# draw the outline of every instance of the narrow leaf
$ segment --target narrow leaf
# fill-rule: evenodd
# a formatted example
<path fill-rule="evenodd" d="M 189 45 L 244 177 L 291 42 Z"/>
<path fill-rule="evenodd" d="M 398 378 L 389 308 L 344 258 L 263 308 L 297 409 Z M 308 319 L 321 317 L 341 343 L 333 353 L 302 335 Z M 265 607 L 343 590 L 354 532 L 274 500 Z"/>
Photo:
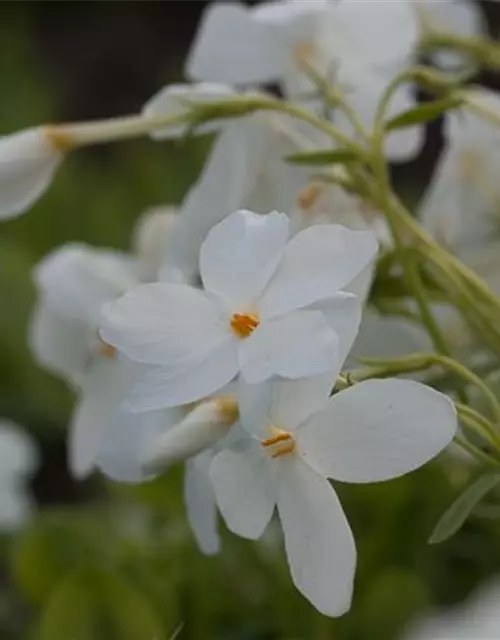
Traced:
<path fill-rule="evenodd" d="M 284 158 L 289 163 L 305 165 L 319 165 L 342 164 L 359 161 L 359 156 L 353 151 L 346 149 L 341 149 L 337 150 L 319 150 L 308 152 L 297 153 L 289 155 Z"/>
<path fill-rule="evenodd" d="M 414 125 L 428 122 L 435 119 L 444 113 L 458 107 L 462 102 L 462 98 L 455 96 L 450 96 L 445 98 L 424 104 L 409 110 L 389 120 L 386 124 L 385 129 L 389 131 Z"/>
<path fill-rule="evenodd" d="M 429 540 L 431 544 L 439 543 L 450 537 L 460 529 L 471 512 L 487 493 L 489 493 L 500 481 L 500 470 L 483 474 L 472 483 L 455 501 L 439 520 Z"/>

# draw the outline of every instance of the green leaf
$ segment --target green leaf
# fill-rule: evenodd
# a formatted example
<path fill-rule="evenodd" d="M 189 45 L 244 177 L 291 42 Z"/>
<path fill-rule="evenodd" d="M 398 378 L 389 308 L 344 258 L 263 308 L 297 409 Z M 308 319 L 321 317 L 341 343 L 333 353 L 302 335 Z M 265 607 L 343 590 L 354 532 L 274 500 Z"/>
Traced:
<path fill-rule="evenodd" d="M 417 124 L 428 122 L 435 119 L 444 113 L 457 107 L 462 103 L 462 99 L 456 96 L 449 97 L 423 104 L 413 109 L 411 109 L 391 119 L 386 123 L 385 128 L 388 131 L 411 126 Z"/>
<path fill-rule="evenodd" d="M 286 156 L 284 160 L 290 163 L 296 164 L 317 166 L 318 165 L 344 164 L 359 161 L 359 156 L 355 153 L 347 149 L 339 149 L 337 150 L 318 150 L 314 151 L 297 153 Z"/>
<path fill-rule="evenodd" d="M 39 640 L 109 640 L 115 638 L 122 640 L 150 640 L 168 637 L 155 611 L 141 592 L 117 574 L 95 566 L 90 566 L 77 570 L 65 578 L 52 593 L 42 617 L 39 632 Z"/>
<path fill-rule="evenodd" d="M 429 540 L 431 544 L 439 543 L 450 537 L 460 529 L 471 512 L 486 494 L 490 492 L 500 481 L 500 470 L 483 474 L 472 483 L 455 501 L 439 520 Z"/>

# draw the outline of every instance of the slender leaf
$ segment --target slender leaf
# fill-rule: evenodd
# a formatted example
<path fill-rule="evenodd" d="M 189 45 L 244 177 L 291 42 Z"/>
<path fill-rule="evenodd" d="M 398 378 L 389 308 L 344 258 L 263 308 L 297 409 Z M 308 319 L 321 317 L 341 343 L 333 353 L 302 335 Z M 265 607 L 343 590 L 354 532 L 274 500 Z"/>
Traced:
<path fill-rule="evenodd" d="M 398 129 L 428 122 L 433 120 L 448 111 L 458 107 L 462 102 L 461 98 L 454 96 L 450 96 L 445 98 L 424 104 L 409 110 L 391 119 L 387 122 L 385 127 L 387 131 Z"/>
<path fill-rule="evenodd" d="M 284 158 L 289 163 L 305 165 L 311 165 L 315 166 L 320 165 L 343 164 L 359 161 L 359 156 L 353 151 L 346 149 L 340 149 L 336 150 L 318 150 L 314 151 L 297 153 L 289 155 Z"/>
<path fill-rule="evenodd" d="M 439 520 L 429 540 L 431 544 L 439 543 L 450 537 L 460 529 L 471 512 L 487 493 L 489 493 L 500 481 L 500 470 L 483 474 L 472 483 L 455 501 Z"/>

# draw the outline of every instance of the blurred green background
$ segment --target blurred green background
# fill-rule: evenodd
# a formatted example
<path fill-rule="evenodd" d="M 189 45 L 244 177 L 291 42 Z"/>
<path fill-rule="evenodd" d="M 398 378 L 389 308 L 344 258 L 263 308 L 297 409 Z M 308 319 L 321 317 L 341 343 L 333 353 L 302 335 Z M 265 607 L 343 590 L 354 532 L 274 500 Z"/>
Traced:
<path fill-rule="evenodd" d="M 186 522 L 182 502 L 180 468 L 143 487 L 113 486 L 97 475 L 84 483 L 73 482 L 66 469 L 65 437 L 73 396 L 63 383 L 36 366 L 24 339 L 34 299 L 31 271 L 41 256 L 62 243 L 73 241 L 126 249 L 135 220 L 149 206 L 180 201 L 202 166 L 209 140 L 188 141 L 172 145 L 135 141 L 76 153 L 65 162 L 48 193 L 25 216 L 2 224 L 0 238 L 0 414 L 26 427 L 40 444 L 43 460 L 32 485 L 40 510 L 23 532 L 0 538 L 0 639 L 87 640 L 167 640 L 182 621 L 181 639 L 268 640 L 280 639 L 387 640 L 397 638 L 407 620 L 430 607 L 459 602 L 482 580 L 500 571 L 500 529 L 492 507 L 472 517 L 458 536 L 435 548 L 425 543 L 436 521 L 474 472 L 449 456 L 397 481 L 363 487 L 338 487 L 358 543 L 359 561 L 353 610 L 339 621 L 321 617 L 292 587 L 277 531 L 272 526 L 261 543 L 253 544 L 223 532 L 224 550 L 220 557 L 206 558 L 198 552 Z M 204 2 L 5 2 L 0 5 L 0 80 L 3 91 L 0 103 L 0 131 L 6 133 L 41 123 L 108 117 L 135 112 L 164 83 L 181 78 L 182 62 Z M 396 180 L 415 191 L 429 173 L 440 142 L 438 126 L 431 129 L 423 156 L 414 164 L 396 169 Z M 496 9 L 487 8 L 494 26 Z"/>

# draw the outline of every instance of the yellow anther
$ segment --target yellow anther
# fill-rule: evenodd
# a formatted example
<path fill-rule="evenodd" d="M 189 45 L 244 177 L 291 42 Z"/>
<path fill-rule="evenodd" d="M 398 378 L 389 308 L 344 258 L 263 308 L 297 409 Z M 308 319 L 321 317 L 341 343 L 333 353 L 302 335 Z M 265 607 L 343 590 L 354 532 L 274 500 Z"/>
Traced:
<path fill-rule="evenodd" d="M 234 313 L 231 318 L 230 325 L 236 335 L 241 338 L 247 338 L 259 326 L 260 322 L 259 316 L 256 314 L 250 314 Z"/>
<path fill-rule="evenodd" d="M 215 399 L 221 414 L 222 421 L 226 424 L 232 424 L 238 419 L 239 415 L 238 404 L 235 398 L 231 396 L 219 396 L 215 398 Z"/>
<path fill-rule="evenodd" d="M 261 442 L 262 446 L 266 448 L 272 446 L 281 442 L 292 440 L 292 436 L 287 432 L 280 432 L 272 437 L 266 439 Z"/>
<path fill-rule="evenodd" d="M 306 40 L 298 43 L 293 47 L 293 59 L 296 65 L 300 67 L 301 65 L 309 63 L 310 64 L 312 63 L 315 57 L 316 53 L 315 44 L 311 41 Z"/>
<path fill-rule="evenodd" d="M 117 351 L 115 347 L 103 341 L 99 346 L 97 350 L 97 354 L 105 358 L 110 359 L 115 359 Z"/>
<path fill-rule="evenodd" d="M 296 445 L 294 440 L 290 444 L 285 446 L 281 448 L 276 449 L 272 454 L 271 457 L 274 459 L 293 453 L 295 449 Z"/>
<path fill-rule="evenodd" d="M 306 212 L 313 208 L 317 202 L 323 191 L 323 187 L 317 184 L 311 184 L 302 189 L 298 195 L 297 202 L 300 208 L 305 212 Z"/>

